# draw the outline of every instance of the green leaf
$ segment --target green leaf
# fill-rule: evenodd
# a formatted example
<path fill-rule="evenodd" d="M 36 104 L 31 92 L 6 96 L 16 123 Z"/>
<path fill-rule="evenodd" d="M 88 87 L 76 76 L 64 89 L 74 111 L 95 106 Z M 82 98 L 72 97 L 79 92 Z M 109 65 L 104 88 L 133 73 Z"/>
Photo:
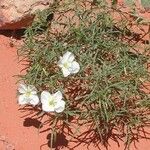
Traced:
<path fill-rule="evenodd" d="M 119 0 L 112 0 L 112 6 L 113 6 L 117 5 L 118 1 Z"/>

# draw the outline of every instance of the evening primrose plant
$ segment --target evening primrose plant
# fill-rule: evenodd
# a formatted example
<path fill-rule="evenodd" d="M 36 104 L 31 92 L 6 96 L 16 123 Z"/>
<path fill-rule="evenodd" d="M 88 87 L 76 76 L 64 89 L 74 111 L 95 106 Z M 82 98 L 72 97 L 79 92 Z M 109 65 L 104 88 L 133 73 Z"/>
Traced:
<path fill-rule="evenodd" d="M 51 94 L 47 91 L 42 91 L 41 96 L 42 110 L 46 112 L 54 112 L 54 111 L 58 113 L 62 112 L 65 108 L 65 101 L 62 100 L 63 97 L 61 92 L 59 91 L 53 94 Z M 32 85 L 28 85 L 28 86 L 24 84 L 20 84 L 18 90 L 20 94 L 18 98 L 18 103 L 21 105 L 29 104 L 34 106 L 38 104 L 39 102 L 39 98 L 37 95 L 37 89 Z M 66 77 L 71 74 L 74 74 L 78 72 L 80 68 L 79 64 L 75 61 L 73 60 L 75 59 L 74 55 L 70 52 L 67 51 L 63 56 L 62 58 L 61 56 L 59 62 L 58 60 L 58 65 L 61 69 L 64 77 Z"/>
<path fill-rule="evenodd" d="M 27 61 L 26 70 L 26 74 L 21 76 L 20 81 L 27 85 L 22 85 L 23 90 L 19 89 L 20 95 L 17 102 L 22 105 L 21 110 L 29 111 L 36 119 L 40 120 L 44 117 L 47 117 L 47 120 L 41 123 L 41 126 L 46 125 L 47 131 L 51 133 L 51 142 L 50 146 L 53 147 L 53 142 L 56 142 L 58 134 L 62 134 L 69 137 L 68 140 L 74 138 L 74 140 L 85 142 L 88 144 L 93 143 L 97 146 L 101 143 L 107 146 L 109 138 L 116 140 L 125 137 L 125 144 L 129 145 L 132 141 L 135 135 L 133 131 L 143 126 L 149 122 L 149 118 L 148 114 L 150 106 L 149 96 L 140 88 L 145 82 L 149 81 L 150 77 L 146 67 L 145 67 L 149 60 L 148 52 L 149 48 L 144 49 L 142 53 L 138 53 L 139 47 L 132 40 L 135 34 L 127 27 L 130 23 L 122 13 L 116 9 L 107 7 L 102 1 L 96 1 L 92 3 L 85 1 L 82 3 L 70 3 L 58 5 L 58 3 L 47 10 L 38 13 L 32 25 L 25 31 L 24 42 L 23 46 L 18 52 L 23 61 Z M 114 12 L 121 16 L 121 21 L 115 20 L 109 15 Z M 84 127 L 84 131 L 79 129 Z M 33 87 L 36 87 L 36 93 Z M 121 134 L 115 134 L 119 132 Z"/>
<path fill-rule="evenodd" d="M 20 94 L 18 98 L 18 103 L 21 105 L 30 104 L 34 106 L 38 104 L 39 102 L 39 97 L 37 95 L 37 90 L 34 86 L 30 85 L 28 85 L 28 86 L 24 84 L 20 84 L 19 88 L 18 89 L 18 90 Z"/>
<path fill-rule="evenodd" d="M 41 94 L 41 100 L 42 106 L 42 110 L 46 112 L 54 112 L 54 111 L 58 113 L 62 112 L 65 108 L 65 101 L 62 100 L 62 96 L 63 97 L 61 92 L 59 91 L 53 94 L 51 94 L 47 91 L 43 91 Z"/>
<path fill-rule="evenodd" d="M 71 74 L 74 74 L 78 72 L 80 68 L 79 64 L 75 61 L 73 60 L 75 59 L 73 54 L 72 53 L 67 51 L 63 56 L 64 57 L 60 57 L 60 59 L 58 63 L 59 66 L 62 70 L 64 77 L 66 77 Z"/>

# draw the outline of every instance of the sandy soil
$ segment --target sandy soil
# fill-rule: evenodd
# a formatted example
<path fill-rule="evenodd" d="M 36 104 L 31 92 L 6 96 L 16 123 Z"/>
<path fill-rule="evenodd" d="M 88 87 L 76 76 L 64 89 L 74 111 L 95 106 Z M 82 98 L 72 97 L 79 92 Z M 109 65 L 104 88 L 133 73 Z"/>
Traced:
<path fill-rule="evenodd" d="M 32 126 L 30 127 L 26 127 L 22 124 L 24 124 L 25 117 L 23 117 L 25 114 L 18 111 L 17 99 L 16 94 L 17 85 L 16 84 L 17 79 L 12 76 L 19 74 L 20 74 L 21 66 L 19 66 L 17 58 L 17 52 L 15 47 L 10 47 L 10 38 L 0 35 L 0 150 L 13 150 L 13 146 L 16 150 L 38 150 L 41 144 L 43 144 L 47 142 L 46 138 L 42 133 L 39 137 L 38 132 L 38 130 Z"/>

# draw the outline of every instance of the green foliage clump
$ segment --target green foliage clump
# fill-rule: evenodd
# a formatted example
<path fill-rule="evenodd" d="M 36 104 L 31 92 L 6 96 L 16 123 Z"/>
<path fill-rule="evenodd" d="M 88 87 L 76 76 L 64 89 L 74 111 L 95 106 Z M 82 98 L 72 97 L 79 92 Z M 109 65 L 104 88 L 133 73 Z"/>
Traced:
<path fill-rule="evenodd" d="M 150 1 L 148 0 L 141 0 L 141 2 L 142 6 L 146 8 L 150 8 Z"/>
<path fill-rule="evenodd" d="M 148 56 L 141 54 L 135 52 L 136 47 L 122 39 L 126 37 L 132 37 L 132 31 L 129 30 L 127 26 L 127 20 L 120 22 L 118 22 L 110 16 L 110 10 L 103 6 L 102 8 L 98 3 L 87 9 L 86 10 L 84 5 L 71 7 L 71 9 L 65 10 L 58 10 L 59 6 L 38 13 L 34 23 L 26 30 L 23 48 L 19 50 L 19 54 L 28 62 L 27 67 L 27 73 L 21 77 L 24 82 L 36 86 L 40 92 L 46 90 L 53 92 L 60 90 L 64 94 L 64 98 L 66 102 L 66 107 L 64 112 L 60 114 L 44 114 L 49 116 L 47 123 L 50 125 L 50 130 L 54 135 L 57 133 L 65 133 L 64 128 L 70 130 L 74 125 L 77 126 L 76 131 L 77 137 L 88 141 L 89 142 L 103 142 L 105 145 L 115 130 L 117 130 L 122 133 L 120 137 L 127 136 L 126 144 L 130 144 L 132 137 L 132 131 L 148 121 L 148 117 L 146 113 L 150 107 L 149 95 L 146 95 L 140 88 L 143 83 L 149 80 L 149 75 L 145 65 L 148 61 Z M 60 69 L 57 64 L 59 59 L 67 50 L 75 54 L 76 59 L 81 68 L 79 73 L 64 78 Z M 88 125 L 87 130 L 92 137 L 90 139 L 85 136 L 79 136 L 78 129 L 83 125 Z M 41 116 L 42 110 L 38 108 L 39 119 Z M 75 137 L 74 133 L 70 132 L 68 133 Z M 67 13 L 69 13 L 72 18 L 68 17 Z M 65 18 L 64 23 L 62 20 Z"/>

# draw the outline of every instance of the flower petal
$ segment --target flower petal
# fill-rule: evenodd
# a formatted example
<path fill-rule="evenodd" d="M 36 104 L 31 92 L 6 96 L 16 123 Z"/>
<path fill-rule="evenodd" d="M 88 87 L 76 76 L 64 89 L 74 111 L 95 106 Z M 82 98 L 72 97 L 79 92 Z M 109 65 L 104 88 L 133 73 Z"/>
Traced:
<path fill-rule="evenodd" d="M 28 104 L 29 103 L 29 99 L 27 98 L 25 94 L 21 94 L 23 95 L 20 95 L 18 99 L 18 103 L 21 105 Z"/>
<path fill-rule="evenodd" d="M 73 60 L 72 65 L 69 69 L 70 73 L 75 73 L 79 72 L 80 68 L 79 62 L 78 64 L 75 60 L 74 62 Z"/>
<path fill-rule="evenodd" d="M 63 110 L 64 112 L 65 106 L 65 101 L 61 100 L 59 101 L 58 101 L 55 107 L 55 111 L 58 113 L 62 112 Z"/>
<path fill-rule="evenodd" d="M 52 95 L 47 91 L 43 91 L 41 94 L 41 103 L 43 103 L 43 104 L 47 102 L 48 102 L 48 101 Z"/>
<path fill-rule="evenodd" d="M 71 62 L 75 59 L 75 58 L 74 54 L 70 52 L 70 54 L 68 58 L 68 61 Z"/>
<path fill-rule="evenodd" d="M 55 101 L 60 101 L 62 98 L 63 97 L 61 91 L 57 91 L 56 93 L 51 96 L 55 97 L 53 98 L 57 100 Z"/>
<path fill-rule="evenodd" d="M 27 90 L 27 86 L 24 84 L 20 84 L 18 88 L 19 93 L 23 94 L 26 93 Z"/>
<path fill-rule="evenodd" d="M 74 59 L 74 55 L 70 52 L 68 51 L 63 55 L 63 59 L 65 62 L 69 60 L 70 58 L 70 60 Z"/>
<path fill-rule="evenodd" d="M 68 77 L 66 76 L 70 75 L 70 72 L 67 68 L 63 67 L 62 70 L 64 77 Z"/>
<path fill-rule="evenodd" d="M 28 91 L 31 91 L 31 94 L 37 94 L 37 88 L 36 90 L 35 86 L 31 85 L 28 86 Z"/>
<path fill-rule="evenodd" d="M 75 58 L 73 53 L 72 53 L 68 51 L 62 56 L 64 57 L 60 57 L 60 59 L 58 63 L 58 65 L 63 64 L 69 61 L 70 62 L 72 62 L 74 59 Z"/>
<path fill-rule="evenodd" d="M 28 98 L 30 98 L 30 104 L 34 106 L 38 104 L 39 102 L 39 97 L 36 95 L 32 95 Z"/>
<path fill-rule="evenodd" d="M 54 112 L 54 107 L 49 105 L 48 106 L 48 102 L 47 104 L 42 104 L 42 110 L 46 112 Z"/>

